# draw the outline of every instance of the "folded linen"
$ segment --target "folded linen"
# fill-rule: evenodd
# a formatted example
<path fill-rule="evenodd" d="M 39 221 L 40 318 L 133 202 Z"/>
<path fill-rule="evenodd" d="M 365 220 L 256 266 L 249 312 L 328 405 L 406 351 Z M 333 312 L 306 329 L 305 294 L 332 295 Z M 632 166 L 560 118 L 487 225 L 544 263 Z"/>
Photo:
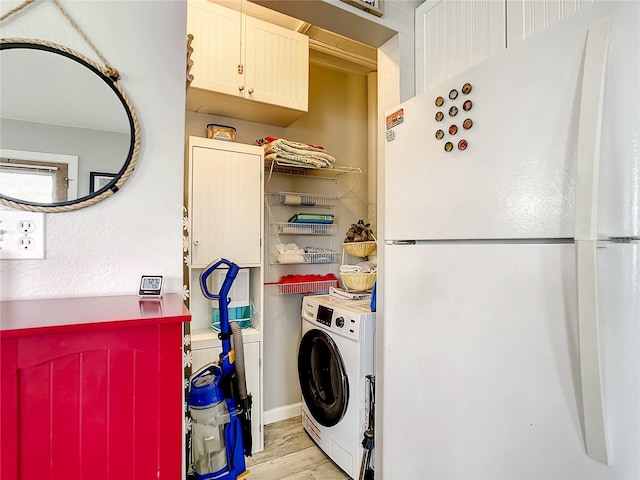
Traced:
<path fill-rule="evenodd" d="M 370 298 L 372 294 L 364 293 L 354 293 L 348 292 L 342 289 L 333 287 L 329 287 L 329 295 L 338 298 L 345 300 L 361 300 Z"/>
<path fill-rule="evenodd" d="M 274 137 L 266 137 L 255 142 L 264 147 L 265 161 L 267 163 L 277 162 L 280 165 L 304 167 L 309 168 L 332 168 L 335 158 L 327 153 L 323 147 Z"/>
<path fill-rule="evenodd" d="M 340 265 L 340 273 L 375 273 L 377 269 L 375 265 L 372 262 L 366 261 L 362 262 L 352 265 Z"/>
<path fill-rule="evenodd" d="M 275 248 L 277 255 L 277 259 L 278 263 L 286 264 L 287 263 L 305 263 L 305 251 L 294 243 L 289 244 L 277 244 Z"/>

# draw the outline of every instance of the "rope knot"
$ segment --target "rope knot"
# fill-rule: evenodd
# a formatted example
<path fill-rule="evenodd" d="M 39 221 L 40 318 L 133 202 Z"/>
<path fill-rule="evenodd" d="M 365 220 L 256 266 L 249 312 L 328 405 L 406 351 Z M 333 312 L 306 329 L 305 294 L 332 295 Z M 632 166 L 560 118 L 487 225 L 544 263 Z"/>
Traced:
<path fill-rule="evenodd" d="M 120 74 L 118 70 L 108 64 L 105 64 L 105 67 L 104 72 L 110 79 L 114 81 L 118 81 L 120 78 Z"/>

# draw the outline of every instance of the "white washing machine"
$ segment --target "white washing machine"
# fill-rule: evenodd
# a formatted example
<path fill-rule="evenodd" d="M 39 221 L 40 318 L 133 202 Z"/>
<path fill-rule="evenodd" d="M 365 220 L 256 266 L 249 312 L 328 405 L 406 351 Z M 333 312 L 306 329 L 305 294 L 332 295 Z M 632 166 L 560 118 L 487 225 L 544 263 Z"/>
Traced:
<path fill-rule="evenodd" d="M 298 352 L 298 370 L 302 394 L 302 421 L 305 429 L 311 437 L 334 462 L 352 478 L 358 478 L 363 450 L 361 445 L 369 414 L 367 375 L 375 375 L 375 322 L 376 314 L 371 312 L 369 300 L 350 301 L 324 295 L 302 297 L 302 336 Z"/>

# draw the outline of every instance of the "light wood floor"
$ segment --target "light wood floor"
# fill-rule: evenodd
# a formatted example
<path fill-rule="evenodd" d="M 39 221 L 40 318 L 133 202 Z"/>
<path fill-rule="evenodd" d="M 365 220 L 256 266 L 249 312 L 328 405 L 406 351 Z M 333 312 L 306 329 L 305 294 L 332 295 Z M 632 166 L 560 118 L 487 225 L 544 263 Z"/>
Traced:
<path fill-rule="evenodd" d="M 300 416 L 265 426 L 265 450 L 246 459 L 247 469 L 251 472 L 247 480 L 341 480 L 349 478 L 340 468 L 336 466 L 312 440 L 303 429 Z"/>

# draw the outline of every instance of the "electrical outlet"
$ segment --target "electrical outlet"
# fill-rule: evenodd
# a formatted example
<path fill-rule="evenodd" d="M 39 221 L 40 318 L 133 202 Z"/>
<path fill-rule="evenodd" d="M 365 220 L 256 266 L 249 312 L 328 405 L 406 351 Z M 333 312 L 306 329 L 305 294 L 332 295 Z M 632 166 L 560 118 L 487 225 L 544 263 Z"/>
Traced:
<path fill-rule="evenodd" d="M 18 249 L 23 250 L 30 250 L 35 248 L 36 247 L 36 243 L 34 239 L 33 238 L 28 236 L 23 236 L 25 237 L 19 237 L 17 241 L 17 245 Z"/>
<path fill-rule="evenodd" d="M 0 260 L 41 259 L 45 259 L 45 217 L 44 213 L 13 210 L 0 210 Z"/>
<path fill-rule="evenodd" d="M 17 222 L 17 232 L 25 234 L 32 233 L 35 231 L 36 227 L 35 222 L 31 220 L 21 220 Z"/>

